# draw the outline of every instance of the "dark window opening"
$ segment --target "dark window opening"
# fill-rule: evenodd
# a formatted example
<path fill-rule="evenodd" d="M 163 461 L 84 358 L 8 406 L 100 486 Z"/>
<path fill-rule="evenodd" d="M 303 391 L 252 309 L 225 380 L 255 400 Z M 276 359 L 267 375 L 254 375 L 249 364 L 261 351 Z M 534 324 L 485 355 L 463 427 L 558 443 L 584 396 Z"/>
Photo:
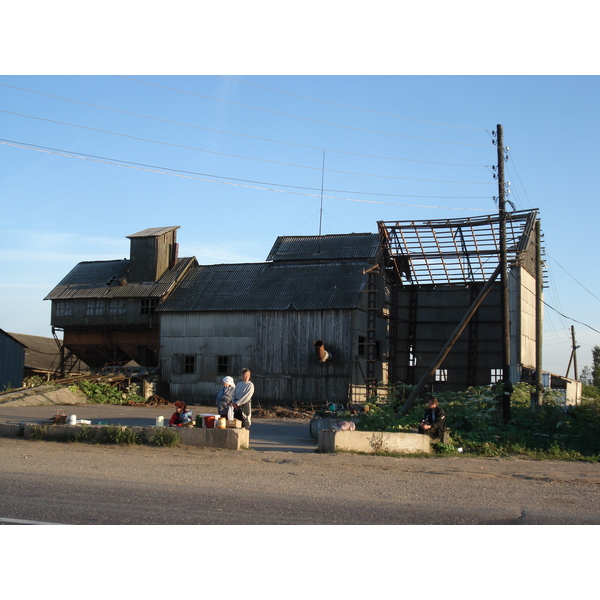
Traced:
<path fill-rule="evenodd" d="M 228 374 L 229 372 L 229 356 L 218 356 L 217 373 L 220 374 Z"/>
<path fill-rule="evenodd" d="M 195 366 L 196 360 L 195 362 L 196 357 L 194 355 L 184 356 L 184 373 L 195 373 Z"/>
<path fill-rule="evenodd" d="M 141 299 L 141 315 L 150 314 L 154 314 L 158 305 L 158 298 L 151 298 L 147 299 Z"/>
<path fill-rule="evenodd" d="M 358 355 L 362 357 L 366 356 L 366 338 L 363 336 L 359 336 L 358 339 Z"/>

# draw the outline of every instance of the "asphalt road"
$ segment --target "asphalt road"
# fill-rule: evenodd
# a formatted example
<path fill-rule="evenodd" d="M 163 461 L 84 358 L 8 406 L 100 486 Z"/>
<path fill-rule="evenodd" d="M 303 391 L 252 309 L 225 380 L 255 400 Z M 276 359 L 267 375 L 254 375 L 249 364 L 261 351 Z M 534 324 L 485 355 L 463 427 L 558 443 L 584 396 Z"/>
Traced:
<path fill-rule="evenodd" d="M 122 525 L 242 525 L 246 524 L 315 525 L 518 524 L 600 524 L 600 466 L 596 464 L 464 457 L 444 458 L 402 458 L 340 454 L 247 450 L 237 452 L 213 449 L 110 446 L 28 441 L 0 437 L 0 524 L 35 523 Z"/>

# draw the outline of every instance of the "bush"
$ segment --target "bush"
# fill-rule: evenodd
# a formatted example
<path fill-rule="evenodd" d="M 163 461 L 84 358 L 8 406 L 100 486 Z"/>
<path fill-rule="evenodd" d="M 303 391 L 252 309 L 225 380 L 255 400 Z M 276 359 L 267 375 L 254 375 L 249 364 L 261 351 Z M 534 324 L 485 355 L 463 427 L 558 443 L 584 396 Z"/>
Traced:
<path fill-rule="evenodd" d="M 517 383 L 511 395 L 511 419 L 509 423 L 502 423 L 500 408 L 503 392 L 501 388 L 493 390 L 488 387 L 475 387 L 459 392 L 444 392 L 436 395 L 446 415 L 448 426 L 451 430 L 451 444 L 437 445 L 434 449 L 444 454 L 452 452 L 452 448 L 462 447 L 465 452 L 487 456 L 495 456 L 513 454 L 526 454 L 539 458 L 600 460 L 600 399 L 584 398 L 579 406 L 565 407 L 558 392 L 549 391 L 544 394 L 543 405 L 539 407 L 532 406 L 531 397 L 534 388 L 526 383 Z M 416 429 L 424 413 L 426 400 L 420 399 L 405 417 L 399 419 L 398 414 L 406 396 L 406 386 L 398 386 L 399 393 L 388 393 L 388 398 L 376 398 L 365 404 L 366 411 L 360 417 L 356 429 L 364 431 L 385 431 L 389 432 Z"/>
<path fill-rule="evenodd" d="M 178 434 L 175 430 L 167 428 L 156 428 L 153 433 L 149 441 L 152 445 L 153 444 L 157 446 L 167 447 L 171 447 L 175 446 L 180 443 L 180 438 Z"/>
<path fill-rule="evenodd" d="M 110 426 L 102 428 L 98 440 L 99 443 L 108 444 L 131 445 L 144 443 L 144 439 L 140 436 L 136 434 L 129 427 Z"/>
<path fill-rule="evenodd" d="M 89 403 L 110 404 L 121 404 L 134 402 L 137 403 L 144 402 L 144 398 L 138 394 L 139 386 L 136 384 L 131 384 L 125 393 L 118 388 L 105 383 L 94 383 L 86 381 L 82 381 L 73 385 L 72 387 L 84 393 Z"/>

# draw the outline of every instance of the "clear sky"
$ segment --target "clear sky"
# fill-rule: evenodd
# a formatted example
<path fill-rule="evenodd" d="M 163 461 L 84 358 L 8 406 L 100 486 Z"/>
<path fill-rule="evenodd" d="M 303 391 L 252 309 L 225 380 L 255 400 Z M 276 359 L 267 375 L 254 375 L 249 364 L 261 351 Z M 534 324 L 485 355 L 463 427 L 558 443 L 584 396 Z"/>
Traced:
<path fill-rule="evenodd" d="M 352 3 L 327 0 L 193 3 L 179 0 L 162 3 L 105 0 L 102 4 L 56 0 L 50 3 L 12 2 L 3 7 L 0 60 L 0 326 L 4 331 L 50 336 L 50 304 L 41 299 L 80 261 L 129 257 L 128 235 L 147 227 L 178 225 L 181 256 L 195 255 L 201 263 L 264 261 L 277 235 L 313 235 L 319 232 L 323 184 L 322 233 L 375 232 L 377 220 L 458 218 L 495 212 L 497 191 L 490 166 L 498 162 L 491 132 L 501 123 L 510 157 L 506 167 L 516 209 L 539 208 L 548 269 L 544 347 L 544 369 L 565 375 L 571 349 L 571 325 L 576 327 L 579 368 L 591 362 L 591 348 L 600 343 L 598 255 L 598 142 L 600 138 L 597 17 L 594 2 L 573 0 L 566 6 L 523 0 L 488 3 L 478 0 Z M 251 540 L 267 539 L 262 555 L 282 574 L 314 539 L 314 529 L 270 530 Z M 470 578 L 489 574 L 489 553 L 468 553 L 475 543 L 488 543 L 489 530 L 462 528 L 457 551 L 436 562 L 436 569 L 452 578 L 469 560 Z M 555 531 L 536 532 L 537 553 L 528 530 L 494 529 L 494 545 L 528 547 L 528 561 L 511 561 L 511 574 L 527 577 L 555 538 Z M 364 556 L 364 547 L 387 547 L 388 539 L 337 527 L 348 556 Z M 379 552 L 376 560 L 380 574 L 399 568 L 397 554 Z M 430 541 L 411 535 L 415 564 L 428 554 Z M 372 590 L 372 577 L 352 578 L 353 589 Z M 420 578 L 403 577 L 402 588 L 423 591 Z M 138 586 L 144 578 L 130 576 L 129 560 L 127 576 L 118 583 Z M 285 549 L 281 566 L 274 558 L 272 548 Z M 446 592 L 454 599 L 465 590 L 450 586 Z M 202 550 L 194 536 L 193 556 Z M 561 582 L 548 579 L 554 593 Z M 86 552 L 81 570 L 90 566 Z"/>
<path fill-rule="evenodd" d="M 180 256 L 194 255 L 201 264 L 264 261 L 277 236 L 377 231 L 377 220 L 462 218 L 496 212 L 498 190 L 492 167 L 498 164 L 493 132 L 501 123 L 509 157 L 505 172 L 512 193 L 507 197 L 517 210 L 537 208 L 540 212 L 549 279 L 545 295 L 544 369 L 564 376 L 571 352 L 571 325 L 576 330 L 578 369 L 591 364 L 591 348 L 600 343 L 598 256 L 598 160 L 600 80 L 596 75 L 521 75 L 518 66 L 481 76 L 485 70 L 453 69 L 445 75 L 447 53 L 461 48 L 438 49 L 439 68 L 394 68 L 387 60 L 382 71 L 362 68 L 365 64 L 329 57 L 323 72 L 314 50 L 305 69 L 270 56 L 263 67 L 253 69 L 244 47 L 223 63 L 213 60 L 180 68 L 139 60 L 99 62 L 66 64 L 32 60 L 0 74 L 0 266 L 1 270 L 0 327 L 6 331 L 50 336 L 50 304 L 42 299 L 79 261 L 129 257 L 129 235 L 148 227 L 179 225 Z M 156 74 L 173 72 L 195 75 Z"/>

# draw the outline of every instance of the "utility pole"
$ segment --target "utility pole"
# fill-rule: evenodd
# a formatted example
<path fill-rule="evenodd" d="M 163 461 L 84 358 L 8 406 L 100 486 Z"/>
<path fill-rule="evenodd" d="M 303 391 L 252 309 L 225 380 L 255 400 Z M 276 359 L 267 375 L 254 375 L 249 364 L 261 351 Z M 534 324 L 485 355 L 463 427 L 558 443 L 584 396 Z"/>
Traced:
<path fill-rule="evenodd" d="M 574 365 L 574 380 L 577 381 L 578 379 L 577 356 L 576 350 L 580 347 L 576 345 L 575 332 L 574 326 L 571 327 L 572 341 L 572 350 L 568 365 L 567 370 L 565 377 L 568 377 L 569 372 L 572 361 Z"/>
<path fill-rule="evenodd" d="M 537 218 L 535 228 L 536 258 L 536 334 L 536 384 L 535 391 L 536 407 L 541 407 L 543 403 L 543 395 L 544 391 L 543 380 L 542 352 L 543 338 L 542 300 L 543 286 L 543 268 L 541 254 L 541 229 L 540 220 Z"/>
<path fill-rule="evenodd" d="M 507 260 L 506 235 L 506 195 L 504 171 L 505 153 L 503 130 L 502 124 L 497 126 L 498 185 L 499 191 L 500 250 L 501 301 L 502 321 L 503 357 L 503 380 L 502 417 L 505 423 L 511 419 L 510 395 L 513 391 L 510 375 L 511 358 L 510 353 L 510 323 Z"/>

